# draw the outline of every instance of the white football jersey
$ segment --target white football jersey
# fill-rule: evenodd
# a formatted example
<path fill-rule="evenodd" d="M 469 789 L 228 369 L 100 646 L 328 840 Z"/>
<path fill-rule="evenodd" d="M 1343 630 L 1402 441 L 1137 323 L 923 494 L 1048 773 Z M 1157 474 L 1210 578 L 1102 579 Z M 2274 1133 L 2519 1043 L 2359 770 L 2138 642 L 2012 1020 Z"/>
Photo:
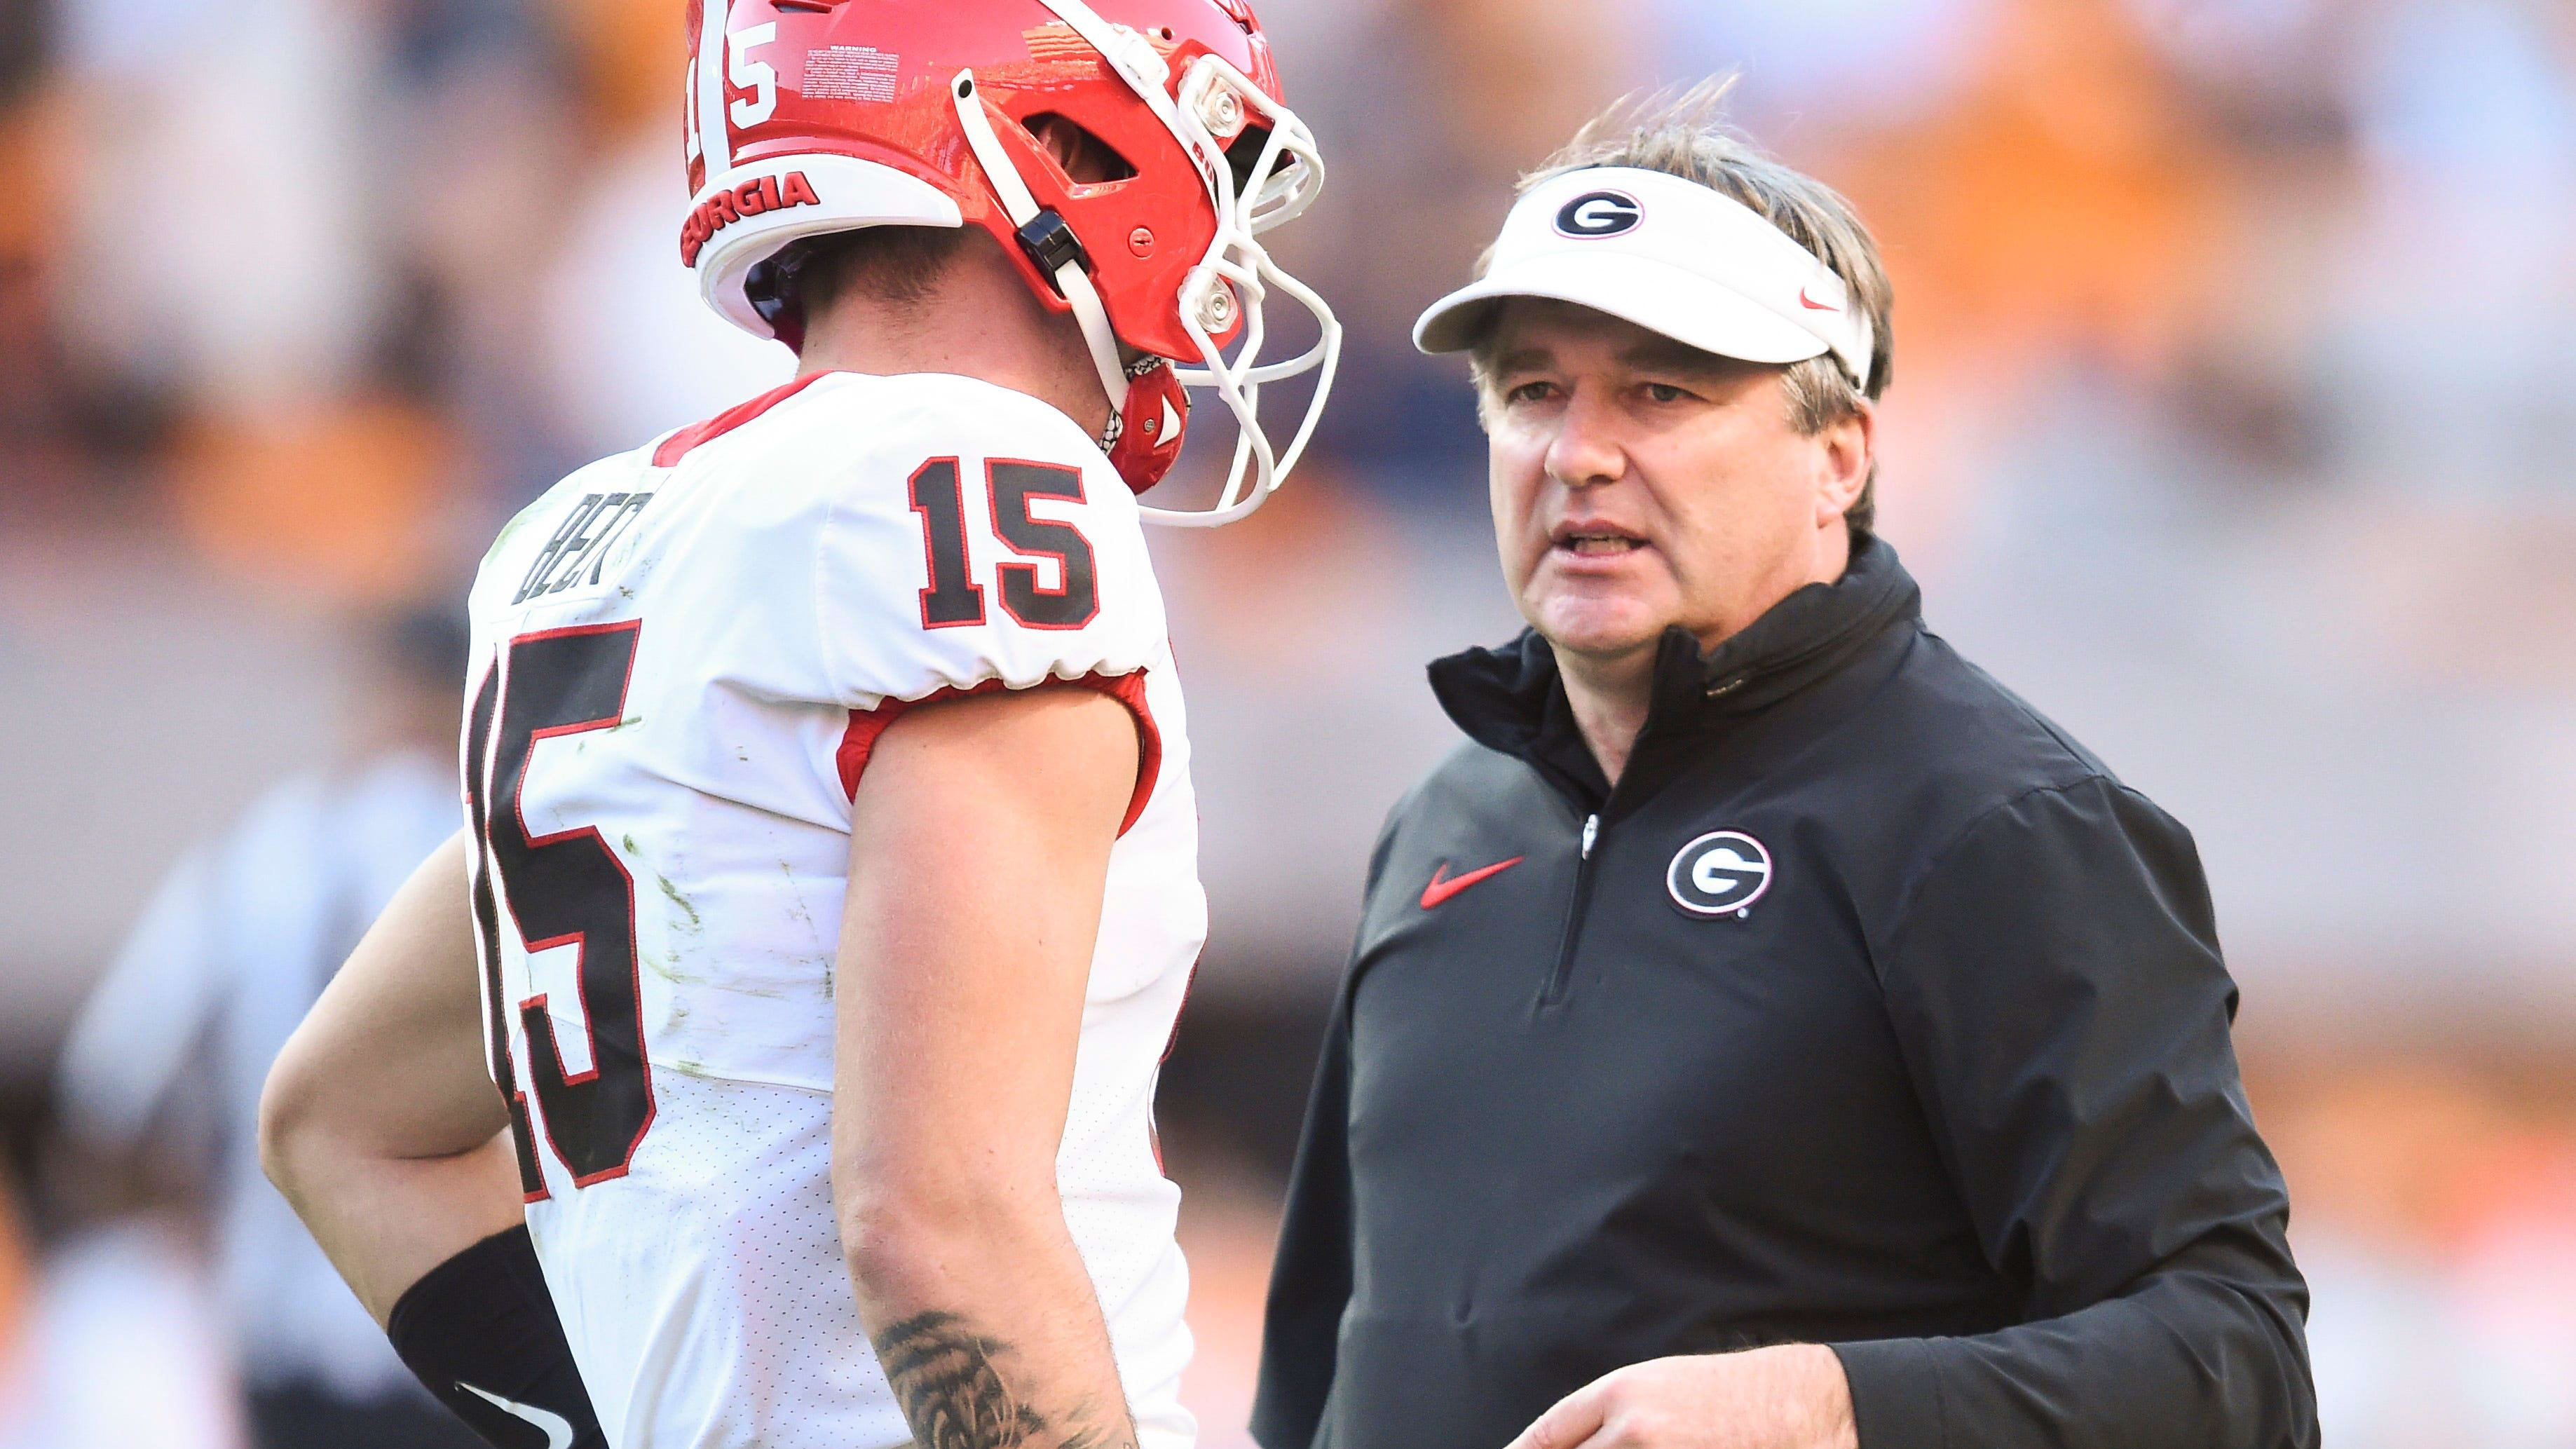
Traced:
<path fill-rule="evenodd" d="M 835 968 L 855 789 L 877 733 L 909 703 L 947 692 L 1081 680 L 1122 700 L 1136 716 L 1143 752 L 1135 801 L 1112 853 L 1058 1174 L 1067 1222 L 1097 1292 L 1143 1445 L 1185 1449 L 1195 1434 L 1176 1387 L 1190 1350 L 1174 1188 L 1159 1169 L 1150 1116 L 1157 1071 L 1206 931 L 1185 723 L 1160 597 L 1130 491 L 1074 422 L 1041 401 L 961 376 L 824 374 L 781 388 L 709 422 L 575 472 L 507 527 L 482 565 L 470 602 L 476 655 L 464 754 L 492 1070 L 513 1104 L 531 1230 L 586 1384 L 616 1449 L 869 1449 L 913 1443 L 864 1335 L 838 1240 L 829 1180 Z"/>

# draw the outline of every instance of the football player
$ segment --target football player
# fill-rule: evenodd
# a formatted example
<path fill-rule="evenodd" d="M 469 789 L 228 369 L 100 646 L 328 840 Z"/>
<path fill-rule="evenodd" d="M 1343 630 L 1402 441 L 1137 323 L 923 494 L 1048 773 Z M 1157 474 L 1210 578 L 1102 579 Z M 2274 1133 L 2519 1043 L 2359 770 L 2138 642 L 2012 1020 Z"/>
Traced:
<path fill-rule="evenodd" d="M 1222 523 L 1254 509 L 1293 467 L 1328 387 L 1340 334 L 1324 304 L 1271 263 L 1255 236 L 1311 202 L 1323 170 L 1243 0 L 692 0 L 683 257 L 720 313 L 799 352 L 789 385 L 568 477 L 500 534 L 477 577 L 463 758 L 466 829 L 407 885 L 282 1055 L 262 1111 L 268 1169 L 420 1377 L 498 1444 L 656 1446 L 1187 1446 L 1185 1274 L 1150 1126 L 1154 1079 L 1204 933 L 1185 717 L 1140 522 Z M 1240 425 L 1232 465 L 1207 508 L 1166 514 L 1137 503 L 1179 454 L 1190 386 L 1209 389 Z M 1318 389 L 1292 442 L 1276 449 L 1253 411 L 1262 385 L 1311 370 Z M 1298 357 L 1263 362 L 1263 302 L 1282 294 L 1315 316 L 1320 339 Z"/>

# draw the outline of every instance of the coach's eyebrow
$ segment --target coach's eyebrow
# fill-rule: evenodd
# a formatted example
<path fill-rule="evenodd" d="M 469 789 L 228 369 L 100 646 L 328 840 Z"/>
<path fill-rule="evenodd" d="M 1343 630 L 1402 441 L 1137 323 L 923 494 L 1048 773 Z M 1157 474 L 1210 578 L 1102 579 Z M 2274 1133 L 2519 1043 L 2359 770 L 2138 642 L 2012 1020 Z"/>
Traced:
<path fill-rule="evenodd" d="M 1551 369 L 1556 364 L 1552 350 L 1541 346 L 1524 346 L 1501 354 L 1490 364 L 1490 371 L 1498 374 L 1523 371 L 1543 371 Z"/>
<path fill-rule="evenodd" d="M 1619 360 L 1624 366 L 1634 369 L 1660 371 L 1696 377 L 1720 377 L 1747 365 L 1667 338 L 1655 337 L 1634 342 L 1621 350 Z"/>

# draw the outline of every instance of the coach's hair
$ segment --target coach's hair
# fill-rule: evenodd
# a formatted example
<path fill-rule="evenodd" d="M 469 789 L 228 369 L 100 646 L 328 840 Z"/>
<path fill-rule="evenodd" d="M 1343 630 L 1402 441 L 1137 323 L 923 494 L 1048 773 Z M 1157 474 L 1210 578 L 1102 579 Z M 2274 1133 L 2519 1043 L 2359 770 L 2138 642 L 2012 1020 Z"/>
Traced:
<path fill-rule="evenodd" d="M 1707 186 L 1759 213 L 1821 260 L 1842 280 L 1871 325 L 1874 347 L 1866 380 L 1856 387 L 1831 352 L 1789 366 L 1782 381 L 1795 428 L 1808 436 L 1855 415 L 1883 394 L 1890 380 L 1892 289 L 1875 242 L 1848 200 L 1820 182 L 1768 156 L 1724 121 L 1724 103 L 1737 78 L 1731 74 L 1686 88 L 1626 97 L 1585 124 L 1562 149 L 1520 180 L 1519 194 L 1570 171 L 1606 166 L 1659 171 Z M 1876 467 L 1844 517 L 1855 545 L 1874 528 Z M 1490 402 L 1490 333 L 1472 355 L 1479 391 Z M 1490 248 L 1475 269 L 1481 278 L 1493 261 Z"/>

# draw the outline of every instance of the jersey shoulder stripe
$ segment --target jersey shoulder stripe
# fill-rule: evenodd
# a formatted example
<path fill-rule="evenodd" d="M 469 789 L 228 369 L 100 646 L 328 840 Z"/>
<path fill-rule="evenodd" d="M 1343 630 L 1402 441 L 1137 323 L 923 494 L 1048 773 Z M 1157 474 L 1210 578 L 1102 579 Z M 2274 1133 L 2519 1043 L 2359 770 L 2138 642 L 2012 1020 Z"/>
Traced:
<path fill-rule="evenodd" d="M 796 395 L 829 374 L 815 373 L 799 377 L 702 422 L 673 433 L 652 448 L 651 462 L 654 467 L 667 468 L 675 466 L 695 448 L 757 419 L 779 404 Z"/>
<path fill-rule="evenodd" d="M 1091 674 L 1064 683 L 1097 691 L 1127 707 L 1138 731 L 1139 761 L 1130 801 L 1119 827 L 1121 837 L 1135 825 L 1150 802 L 1161 773 L 1165 745 L 1147 695 L 1147 676 L 1142 670 L 1118 675 Z M 918 701 L 888 700 L 871 711 L 852 711 L 835 756 L 844 795 L 853 799 L 881 734 L 908 709 L 937 700 L 992 693 L 1007 687 L 997 678 L 966 689 L 943 689 Z"/>

